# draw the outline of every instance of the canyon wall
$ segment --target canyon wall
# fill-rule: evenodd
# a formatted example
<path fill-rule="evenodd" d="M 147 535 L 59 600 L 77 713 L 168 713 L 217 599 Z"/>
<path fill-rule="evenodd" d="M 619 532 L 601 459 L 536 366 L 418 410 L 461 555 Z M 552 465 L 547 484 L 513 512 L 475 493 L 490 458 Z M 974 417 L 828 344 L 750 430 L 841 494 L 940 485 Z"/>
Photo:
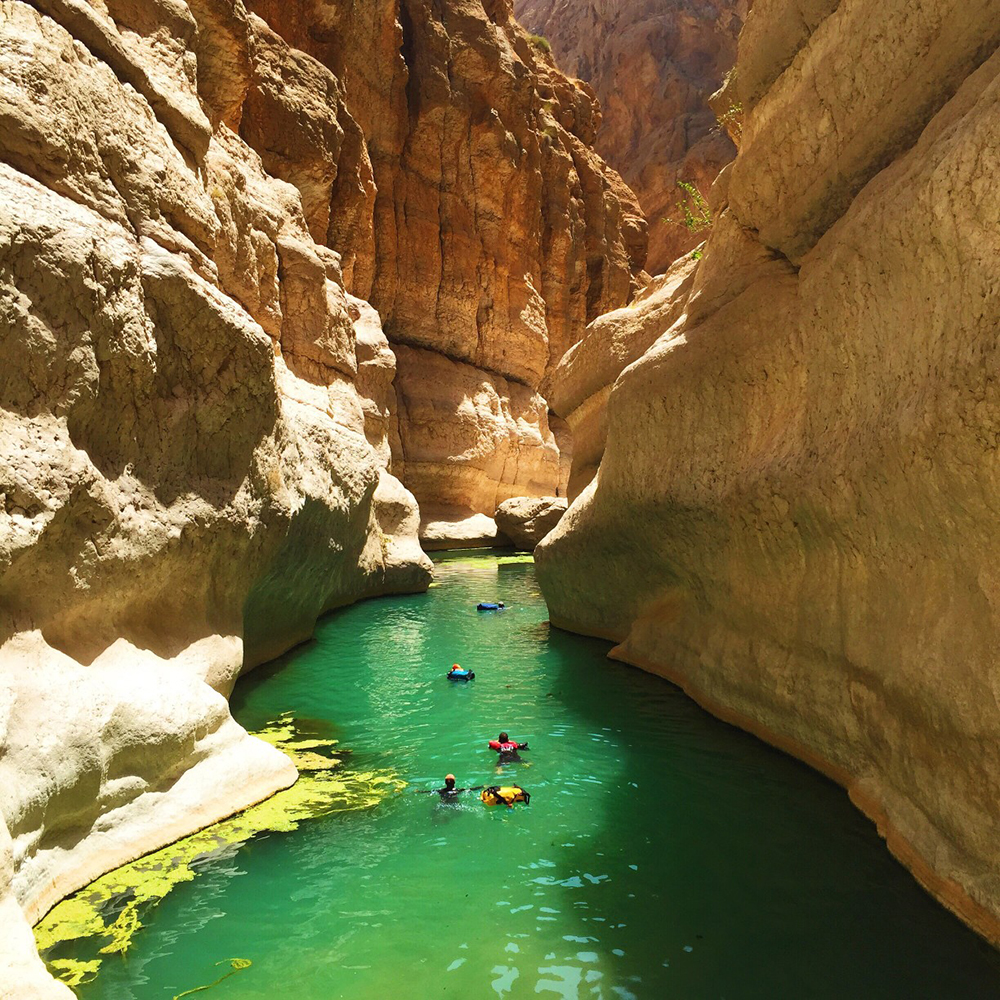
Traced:
<path fill-rule="evenodd" d="M 735 81 L 746 111 L 740 155 L 715 184 L 718 219 L 702 259 L 676 290 L 678 310 L 663 302 L 659 338 L 623 370 L 609 361 L 605 448 L 598 473 L 535 555 L 554 624 L 618 641 L 612 655 L 675 680 L 711 710 L 802 757 L 842 782 L 920 881 L 980 933 L 1000 943 L 1000 533 L 996 529 L 1000 403 L 995 376 L 1000 305 L 1000 195 L 1000 25 L 994 3 L 759 0 L 742 33 Z M 581 383 L 551 390 L 570 407 L 602 388 Z M 609 331 L 594 328 L 577 350 L 599 354 Z"/>
<path fill-rule="evenodd" d="M 372 209 L 364 239 L 352 234 L 349 246 L 329 226 L 329 188 L 318 193 L 312 228 L 355 262 L 347 287 L 377 307 L 399 364 L 395 469 L 420 502 L 426 546 L 490 542 L 495 538 L 494 510 L 509 497 L 555 495 L 566 482 L 560 482 L 560 427 L 551 427 L 539 384 L 592 318 L 628 302 L 645 259 L 646 224 L 631 192 L 591 149 L 600 119 L 592 90 L 563 76 L 514 21 L 510 0 L 376 0 L 364 5 L 318 0 L 293 5 L 280 0 L 249 0 L 248 7 L 267 22 L 276 43 L 294 45 L 343 82 L 342 97 L 369 150 L 375 195 L 357 193 Z M 314 184 L 313 149 L 264 107 L 259 116 L 271 124 L 265 166 L 307 193 Z M 305 100 L 285 98 L 302 117 Z M 242 133 L 258 129 L 244 120 Z"/>
<path fill-rule="evenodd" d="M 562 70 L 591 84 L 600 100 L 603 118 L 594 147 L 623 177 L 636 194 L 649 221 L 648 271 L 656 275 L 704 239 L 704 232 L 692 232 L 684 226 L 678 202 L 689 201 L 677 182 L 691 183 L 705 196 L 722 167 L 732 160 L 736 149 L 708 103 L 735 62 L 737 37 L 749 6 L 749 0 L 515 0 L 515 11 L 522 24 L 545 39 Z M 719 113 L 725 118 L 730 109 L 728 102 Z"/>
<path fill-rule="evenodd" d="M 65 996 L 35 955 L 29 925 L 59 898 L 106 870 L 266 797 L 296 779 L 287 757 L 247 735 L 229 715 L 227 699 L 238 674 L 309 637 L 318 614 L 361 597 L 426 588 L 431 568 L 418 543 L 419 513 L 403 475 L 432 503 L 490 520 L 499 499 L 556 492 L 568 471 L 556 439 L 569 437 L 537 390 L 541 380 L 592 317 L 627 300 L 644 255 L 644 223 L 627 188 L 590 150 L 595 118 L 593 97 L 536 55 L 502 0 L 275 3 L 208 0 L 0 0 L 0 924 L 0 997 Z"/>

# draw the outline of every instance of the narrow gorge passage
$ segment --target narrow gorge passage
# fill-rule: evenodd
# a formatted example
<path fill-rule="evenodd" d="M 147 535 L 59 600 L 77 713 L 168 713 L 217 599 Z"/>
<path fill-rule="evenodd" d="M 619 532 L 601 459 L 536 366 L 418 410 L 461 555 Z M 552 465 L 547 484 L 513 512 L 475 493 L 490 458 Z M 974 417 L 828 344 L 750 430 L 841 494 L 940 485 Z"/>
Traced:
<path fill-rule="evenodd" d="M 165 1000 L 219 978 L 236 956 L 253 963 L 206 994 L 243 1000 L 415 997 L 714 998 L 985 998 L 998 996 L 999 955 L 921 891 L 839 789 L 804 766 L 704 713 L 668 682 L 606 660 L 607 643 L 551 630 L 530 562 L 457 552 L 437 558 L 435 586 L 426 594 L 363 602 L 325 618 L 312 642 L 240 681 L 231 703 L 238 722 L 257 731 L 289 712 L 303 730 L 339 740 L 353 772 L 393 773 L 408 785 L 371 808 L 310 820 L 291 833 L 265 835 L 198 860 L 196 878 L 139 914 L 142 924 L 125 956 L 105 955 L 97 979 L 76 989 L 81 1000 Z M 502 728 L 530 743 L 529 764 L 505 769 L 533 795 L 529 807 L 486 809 L 472 796 L 455 808 L 419 793 L 453 770 L 460 785 L 498 782 L 488 742 Z M 470 685 L 450 684 L 443 675 L 453 661 L 477 671 Z M 82 940 L 59 956 L 92 961 L 101 942 Z M 475 603 L 498 597 L 510 605 L 502 615 L 476 614 Z"/>

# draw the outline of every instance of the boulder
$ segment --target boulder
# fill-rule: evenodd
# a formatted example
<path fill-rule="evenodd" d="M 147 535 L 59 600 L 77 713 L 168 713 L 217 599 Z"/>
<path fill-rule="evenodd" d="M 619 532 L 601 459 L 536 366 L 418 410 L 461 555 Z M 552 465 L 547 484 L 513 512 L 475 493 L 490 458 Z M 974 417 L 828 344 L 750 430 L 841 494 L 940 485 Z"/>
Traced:
<path fill-rule="evenodd" d="M 514 544 L 515 548 L 530 551 L 557 525 L 567 509 L 568 501 L 565 497 L 518 497 L 507 500 L 498 506 L 495 516 L 496 524 L 500 532 Z"/>

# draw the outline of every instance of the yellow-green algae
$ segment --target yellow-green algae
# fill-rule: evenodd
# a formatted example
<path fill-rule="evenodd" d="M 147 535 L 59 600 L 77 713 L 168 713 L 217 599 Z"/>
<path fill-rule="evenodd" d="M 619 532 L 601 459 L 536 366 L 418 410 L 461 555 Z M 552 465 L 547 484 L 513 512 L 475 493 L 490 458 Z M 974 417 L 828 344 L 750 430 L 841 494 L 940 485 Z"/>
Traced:
<path fill-rule="evenodd" d="M 513 553 L 505 555 L 501 555 L 495 552 L 481 553 L 477 553 L 466 556 L 452 557 L 440 563 L 441 567 L 476 567 L 499 566 L 522 564 L 531 564 L 535 561 L 532 553 Z"/>
<path fill-rule="evenodd" d="M 252 964 L 251 960 L 240 958 L 233 958 L 216 963 L 217 966 L 225 964 L 227 960 L 231 967 L 230 971 L 208 984 L 192 988 L 174 996 L 172 1000 L 181 1000 L 181 998 L 205 991 L 217 985 L 238 972 L 250 967 Z"/>
<path fill-rule="evenodd" d="M 300 773 L 297 783 L 254 807 L 106 874 L 53 908 L 34 929 L 37 946 L 52 973 L 71 987 L 92 980 L 99 972 L 101 959 L 84 960 L 60 956 L 63 945 L 89 938 L 101 945 L 98 955 L 125 954 L 142 924 L 142 915 L 181 883 L 192 880 L 198 874 L 196 864 L 223 850 L 230 850 L 262 832 L 288 832 L 296 829 L 301 821 L 335 813 L 369 808 L 406 785 L 389 772 L 377 770 L 358 772 L 345 767 L 335 748 L 337 740 L 307 736 L 289 713 L 254 735 L 282 750 L 292 759 Z"/>

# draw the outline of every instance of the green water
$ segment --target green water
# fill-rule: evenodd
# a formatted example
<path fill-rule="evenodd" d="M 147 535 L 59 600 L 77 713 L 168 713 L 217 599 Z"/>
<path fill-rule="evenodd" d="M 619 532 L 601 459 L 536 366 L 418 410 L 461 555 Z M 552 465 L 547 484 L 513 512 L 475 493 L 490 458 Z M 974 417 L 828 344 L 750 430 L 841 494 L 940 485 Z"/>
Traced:
<path fill-rule="evenodd" d="M 78 989 L 84 1000 L 166 999 L 219 977 L 218 961 L 239 956 L 254 963 L 198 998 L 222 1000 L 546 997 L 662 1000 L 844 998 L 1000 998 L 999 956 L 924 895 L 838 788 L 796 762 L 709 717 L 667 683 L 604 659 L 608 644 L 549 630 L 531 565 L 446 557 L 438 562 L 438 585 L 425 595 L 366 602 L 327 617 L 313 642 L 242 681 L 233 700 L 236 717 L 251 730 L 288 711 L 352 750 L 351 767 L 395 770 L 410 786 L 370 810 L 320 818 L 203 860 L 200 878 L 180 886 L 148 914 L 127 957 L 108 957 L 96 982 Z M 487 809 L 471 796 L 456 808 L 413 790 L 437 786 L 449 770 L 464 784 L 496 783 L 495 755 L 485 745 L 502 728 L 532 745 L 527 764 L 504 769 L 533 795 L 529 807 Z M 464 686 L 443 678 L 454 660 L 477 671 L 477 680 Z M 475 602 L 496 597 L 511 605 L 503 614 L 477 614 Z"/>

